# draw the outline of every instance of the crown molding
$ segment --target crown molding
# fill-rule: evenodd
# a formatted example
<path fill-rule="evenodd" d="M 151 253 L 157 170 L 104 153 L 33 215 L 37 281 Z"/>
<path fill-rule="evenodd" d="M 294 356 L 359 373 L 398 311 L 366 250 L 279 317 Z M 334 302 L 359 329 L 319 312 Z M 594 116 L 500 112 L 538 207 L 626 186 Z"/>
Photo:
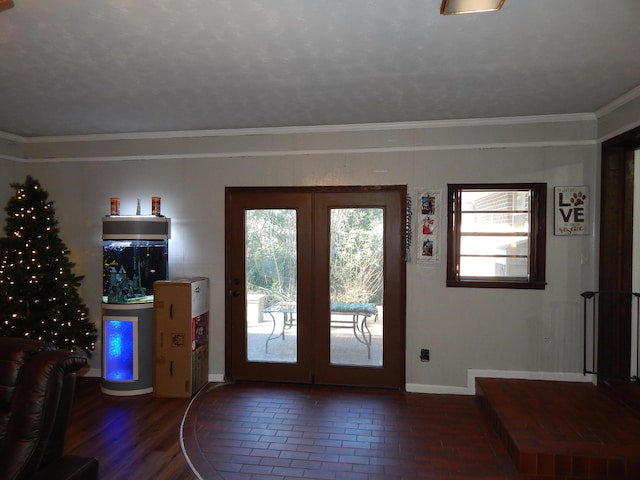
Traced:
<path fill-rule="evenodd" d="M 628 123 L 623 126 L 598 137 L 598 143 L 602 143 L 632 130 L 636 128 L 640 127 L 640 118 L 636 122 Z"/>
<path fill-rule="evenodd" d="M 275 157 L 317 155 L 329 155 L 404 152 L 439 151 L 479 150 L 500 149 L 514 149 L 577 146 L 592 146 L 598 144 L 597 140 L 581 140 L 497 143 L 449 145 L 422 145 L 402 147 L 388 147 L 356 148 L 293 150 L 214 152 L 200 153 L 151 154 L 111 156 L 52 157 L 18 159 L 24 163 L 88 162 L 99 161 L 114 161 L 192 159 L 236 158 L 251 157 Z"/>
<path fill-rule="evenodd" d="M 121 133 L 77 135 L 26 137 L 0 131 L 0 138 L 27 144 L 81 142 L 125 140 L 157 139 L 178 138 L 211 137 L 241 136 L 248 135 L 278 135 L 308 133 L 324 133 L 419 129 L 444 128 L 483 126 L 495 126 L 586 121 L 593 121 L 597 119 L 594 113 L 575 113 L 573 114 L 559 114 L 530 116 L 440 120 L 405 122 L 351 124 L 318 126 L 245 128 L 239 129 L 198 130 L 155 132 Z"/>
<path fill-rule="evenodd" d="M 602 107 L 595 112 L 595 117 L 598 119 L 614 111 L 620 107 L 634 100 L 640 96 L 640 84 L 638 86 L 614 100 L 608 104 Z"/>
<path fill-rule="evenodd" d="M 0 152 L 0 159 L 5 160 L 7 160 L 15 162 L 25 162 L 25 159 L 8 155 L 2 154 Z"/>
<path fill-rule="evenodd" d="M 14 134 L 7 132 L 0 131 L 0 139 L 14 142 L 19 143 L 27 143 L 28 137 L 25 137 Z"/>

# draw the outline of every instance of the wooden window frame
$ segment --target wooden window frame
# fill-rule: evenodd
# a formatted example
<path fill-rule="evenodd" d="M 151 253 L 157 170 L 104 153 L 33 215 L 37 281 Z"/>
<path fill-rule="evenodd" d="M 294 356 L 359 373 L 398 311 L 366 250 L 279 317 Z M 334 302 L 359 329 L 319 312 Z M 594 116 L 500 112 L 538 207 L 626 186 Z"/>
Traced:
<path fill-rule="evenodd" d="M 448 205 L 447 252 L 447 287 L 499 288 L 522 289 L 545 289 L 546 285 L 545 276 L 546 252 L 546 213 L 547 183 L 501 183 L 483 184 L 449 184 L 447 197 Z M 530 219 L 528 236 L 529 240 L 528 267 L 529 273 L 528 278 L 516 277 L 460 277 L 461 213 L 461 192 L 470 190 L 504 191 L 528 190 L 531 196 L 529 205 Z"/>

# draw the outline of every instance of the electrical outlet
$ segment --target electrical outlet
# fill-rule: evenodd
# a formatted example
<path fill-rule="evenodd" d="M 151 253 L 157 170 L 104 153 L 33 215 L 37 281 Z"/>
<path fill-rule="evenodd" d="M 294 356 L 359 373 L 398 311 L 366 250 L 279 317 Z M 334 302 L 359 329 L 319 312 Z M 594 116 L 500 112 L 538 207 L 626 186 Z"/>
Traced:
<path fill-rule="evenodd" d="M 420 350 L 420 360 L 424 362 L 428 362 L 430 359 L 430 353 L 429 349 L 424 349 L 424 348 Z"/>

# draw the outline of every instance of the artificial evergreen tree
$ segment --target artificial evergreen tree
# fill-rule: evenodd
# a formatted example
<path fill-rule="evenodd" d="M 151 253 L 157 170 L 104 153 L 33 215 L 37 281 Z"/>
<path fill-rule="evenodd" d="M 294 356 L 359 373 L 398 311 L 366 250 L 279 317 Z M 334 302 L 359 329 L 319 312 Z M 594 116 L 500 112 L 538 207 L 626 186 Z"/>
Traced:
<path fill-rule="evenodd" d="M 0 336 L 32 338 L 48 341 L 63 349 L 70 350 L 83 349 L 89 357 L 95 348 L 97 335 L 95 325 L 89 320 L 87 307 L 83 304 L 78 292 L 78 288 L 83 277 L 73 274 L 74 265 L 68 258 L 69 250 L 59 236 L 58 222 L 55 217 L 53 202 L 48 200 L 48 194 L 33 177 L 27 176 L 25 184 L 10 184 L 16 191 L 5 207 L 6 215 L 5 237 L 0 253 Z"/>

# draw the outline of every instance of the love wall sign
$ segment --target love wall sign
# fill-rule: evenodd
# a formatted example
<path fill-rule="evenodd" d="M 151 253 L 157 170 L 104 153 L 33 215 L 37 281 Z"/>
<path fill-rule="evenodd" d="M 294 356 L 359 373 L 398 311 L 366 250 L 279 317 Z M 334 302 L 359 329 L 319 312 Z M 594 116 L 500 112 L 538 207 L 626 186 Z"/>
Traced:
<path fill-rule="evenodd" d="M 589 233 L 589 218 L 590 214 L 589 201 L 589 194 L 587 186 L 579 186 L 575 187 L 554 187 L 554 200 L 555 235 L 585 235 Z"/>

